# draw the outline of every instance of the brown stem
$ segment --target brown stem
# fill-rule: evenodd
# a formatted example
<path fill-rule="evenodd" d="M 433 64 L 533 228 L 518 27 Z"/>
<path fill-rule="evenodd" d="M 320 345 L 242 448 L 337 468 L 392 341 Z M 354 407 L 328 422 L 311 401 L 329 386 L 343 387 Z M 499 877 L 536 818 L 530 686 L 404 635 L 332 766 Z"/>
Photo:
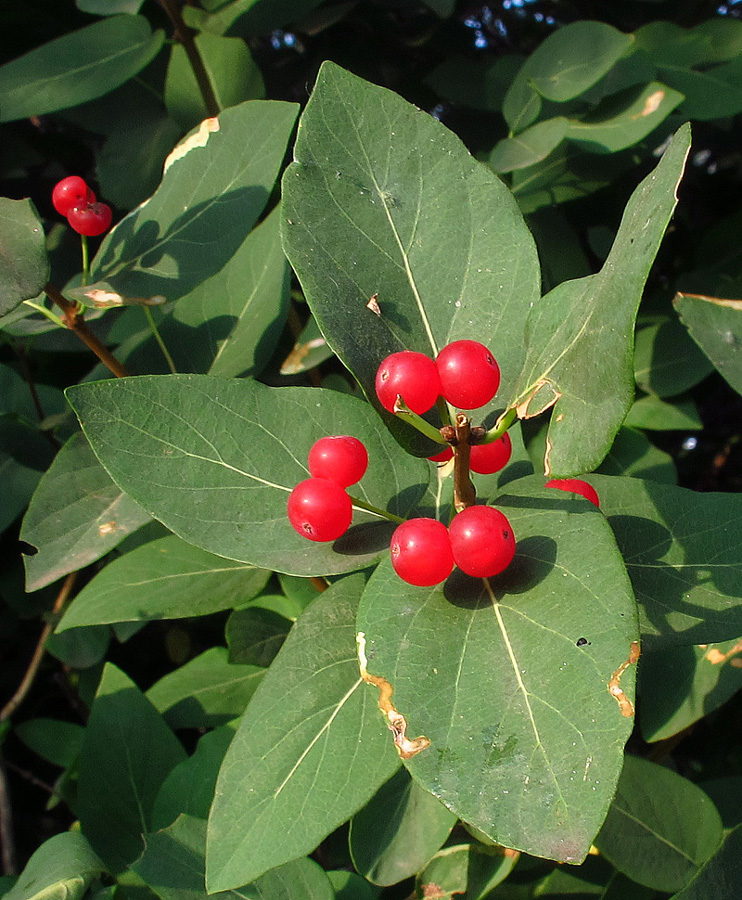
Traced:
<path fill-rule="evenodd" d="M 0 723 L 10 718 L 26 697 L 34 681 L 44 655 L 46 644 L 56 624 L 56 618 L 63 608 L 74 585 L 78 572 L 72 572 L 67 576 L 57 597 L 51 612 L 52 619 L 44 627 L 33 655 L 25 674 L 14 695 L 0 711 Z"/>
<path fill-rule="evenodd" d="M 323 578 L 314 576 L 309 579 L 312 584 L 318 592 L 324 592 L 329 586 L 328 582 Z"/>
<path fill-rule="evenodd" d="M 173 38 L 182 45 L 187 55 L 209 116 L 214 117 L 218 115 L 221 110 L 208 77 L 203 60 L 194 39 L 197 32 L 187 26 L 182 17 L 180 8 L 175 0 L 159 0 L 173 26 Z"/>
<path fill-rule="evenodd" d="M 64 324 L 80 338 L 110 370 L 116 377 L 127 377 L 129 374 L 125 367 L 121 364 L 87 326 L 76 305 L 67 300 L 55 286 L 49 283 L 45 287 L 45 292 L 62 311 Z"/>
<path fill-rule="evenodd" d="M 454 458 L 454 505 L 457 512 L 475 504 L 476 500 L 476 492 L 470 477 L 470 442 L 471 424 L 469 418 L 461 413 L 457 413 L 455 421 L 455 434 L 456 442 L 453 448 Z"/>
<path fill-rule="evenodd" d="M 3 875 L 17 875 L 15 844 L 11 803 L 3 765 L 0 761 L 0 844 Z"/>
<path fill-rule="evenodd" d="M 36 413 L 40 423 L 42 423 L 46 417 L 34 382 L 30 366 L 24 349 L 13 344 L 13 349 L 16 355 L 21 371 L 22 376 L 27 384 Z M 61 445 L 50 431 L 42 429 L 41 433 L 55 450 L 60 449 Z"/>

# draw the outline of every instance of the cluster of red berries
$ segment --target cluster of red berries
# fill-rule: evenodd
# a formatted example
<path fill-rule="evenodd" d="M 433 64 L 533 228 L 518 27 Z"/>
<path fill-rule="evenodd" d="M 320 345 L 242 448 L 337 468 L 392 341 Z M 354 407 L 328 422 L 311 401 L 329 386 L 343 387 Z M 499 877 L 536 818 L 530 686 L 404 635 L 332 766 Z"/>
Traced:
<path fill-rule="evenodd" d="M 72 229 L 82 235 L 89 236 L 97 236 L 102 234 L 109 228 L 112 218 L 112 212 L 109 206 L 104 203 L 97 202 L 95 194 L 80 176 L 69 176 L 57 183 L 52 192 L 52 202 L 55 209 L 62 215 L 66 216 Z"/>
<path fill-rule="evenodd" d="M 365 473 L 368 465 L 368 454 L 362 442 L 351 436 L 326 436 L 315 442 L 308 455 L 308 467 L 312 477 L 299 483 L 290 494 L 287 508 L 289 521 L 298 534 L 313 541 L 326 542 L 335 540 L 344 534 L 350 526 L 352 518 L 352 502 L 345 489 L 359 481 Z"/>

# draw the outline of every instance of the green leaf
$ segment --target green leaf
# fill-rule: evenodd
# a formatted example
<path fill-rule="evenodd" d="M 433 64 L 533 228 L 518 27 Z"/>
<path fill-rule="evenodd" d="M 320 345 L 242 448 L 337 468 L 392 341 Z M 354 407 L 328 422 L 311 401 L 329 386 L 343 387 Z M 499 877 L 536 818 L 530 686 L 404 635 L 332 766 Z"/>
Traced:
<path fill-rule="evenodd" d="M 505 95 L 524 59 L 514 54 L 509 54 L 485 61 L 478 57 L 474 59 L 468 56 L 454 54 L 447 57 L 426 77 L 425 82 L 440 96 L 457 104 L 487 111 L 501 111 Z"/>
<path fill-rule="evenodd" d="M 722 839 L 721 819 L 714 805 L 700 788 L 668 769 L 638 757 L 627 756 L 615 797 L 596 842 L 599 851 L 624 874 L 640 884 L 659 890 L 671 892 L 680 890 L 717 849 Z"/>
<path fill-rule="evenodd" d="M 375 900 L 378 895 L 378 888 L 373 886 L 361 876 L 345 870 L 331 870 L 326 873 L 335 892 L 336 900 Z"/>
<path fill-rule="evenodd" d="M 511 132 L 517 134 L 522 131 L 537 120 L 542 108 L 542 101 L 541 97 L 523 74 L 523 66 L 512 82 L 503 99 L 502 112 Z"/>
<path fill-rule="evenodd" d="M 659 68 L 659 74 L 663 81 L 680 91 L 685 97 L 682 107 L 682 114 L 690 119 L 704 121 L 736 115 L 742 110 L 742 63 L 738 57 L 725 63 L 702 72 L 690 70 L 684 66 L 664 67 Z"/>
<path fill-rule="evenodd" d="M 285 640 L 291 627 L 291 621 L 279 614 L 267 609 L 256 606 L 251 606 L 244 609 L 237 610 L 230 615 L 226 625 L 225 634 L 229 649 L 229 659 L 232 663 L 269 666 Z"/>
<path fill-rule="evenodd" d="M 466 900 L 478 900 L 487 896 L 495 886 L 506 879 L 518 858 L 517 854 L 511 852 L 505 853 L 503 848 L 495 847 L 487 847 L 477 843 L 449 845 L 439 852 L 416 878 L 421 897 L 432 896 L 449 900 L 464 893 Z"/>
<path fill-rule="evenodd" d="M 655 170 L 638 186 L 630 199 L 609 256 L 598 274 L 560 284 L 534 307 L 528 323 L 526 360 L 509 406 L 517 405 L 520 417 L 530 418 L 554 405 L 544 463 L 545 472 L 555 477 L 566 477 L 592 471 L 602 462 L 633 400 L 634 391 L 632 338 L 634 322 L 645 281 L 676 202 L 676 193 L 690 145 L 690 127 L 684 126 L 675 136 Z"/>
<path fill-rule="evenodd" d="M 630 428 L 622 427 L 619 431 L 609 452 L 597 472 L 606 475 L 625 475 L 637 478 L 644 478 L 663 483 L 675 484 L 677 480 L 677 473 L 671 456 L 655 447 L 643 433 Z"/>
<path fill-rule="evenodd" d="M 45 842 L 34 853 L 13 887 L 3 895 L 3 900 L 46 900 L 58 897 L 68 900 L 79 900 L 93 880 L 104 871 L 104 865 L 92 850 L 86 838 L 81 833 L 67 832 L 56 835 Z"/>
<path fill-rule="evenodd" d="M 221 769 L 209 823 L 207 884 L 210 891 L 228 890 L 257 877 L 269 869 L 311 851 L 327 835 L 359 809 L 400 765 L 388 732 L 378 712 L 376 699 L 359 677 L 355 643 L 355 612 L 365 578 L 356 575 L 340 580 L 319 596 L 298 620 L 247 709 Z"/>
<path fill-rule="evenodd" d="M 658 82 L 651 82 L 640 89 L 630 91 L 628 101 L 622 96 L 609 98 L 583 120 L 569 120 L 565 137 L 593 151 L 614 153 L 638 143 L 657 128 L 684 99 L 684 95 Z"/>
<path fill-rule="evenodd" d="M 682 647 L 645 654 L 639 673 L 639 689 L 642 702 L 640 709 L 640 724 L 645 741 L 658 741 L 675 735 L 725 703 L 742 687 L 742 660 L 738 655 L 742 647 L 742 641 L 736 638 L 725 642 L 689 647 Z"/>
<path fill-rule="evenodd" d="M 742 549 L 739 536 L 742 532 L 742 501 L 737 494 L 699 493 L 675 486 L 636 479 L 591 476 L 587 479 L 598 491 L 602 510 L 609 520 L 628 570 L 639 605 L 640 623 L 644 645 L 649 649 L 666 649 L 672 646 L 724 641 L 742 634 Z"/>
<path fill-rule="evenodd" d="M 105 19 L 44 44 L 0 67 L 0 123 L 44 114 L 71 107 L 108 93 L 134 76 L 156 56 L 165 41 L 161 29 L 153 33 L 147 20 L 141 16 L 120 15 Z"/>
<path fill-rule="evenodd" d="M 333 356 L 333 352 L 328 346 L 314 317 L 310 315 L 291 352 L 284 361 L 279 372 L 283 375 L 295 375 L 308 370 L 320 364 Z"/>
<path fill-rule="evenodd" d="M 656 396 L 649 395 L 637 399 L 631 407 L 624 421 L 626 427 L 660 431 L 671 430 L 700 430 L 703 426 L 699 416 L 697 408 L 693 400 L 678 398 L 669 403 Z"/>
<path fill-rule="evenodd" d="M 210 728 L 221 725 L 242 714 L 265 674 L 265 669 L 252 665 L 234 665 L 229 662 L 226 647 L 213 647 L 157 681 L 147 692 L 146 697 L 162 715 L 171 728 Z"/>
<path fill-rule="evenodd" d="M 74 723 L 50 718 L 34 718 L 21 723 L 16 728 L 16 733 L 23 743 L 40 756 L 55 765 L 62 767 L 68 767 L 74 762 L 80 752 L 84 737 L 84 728 Z"/>
<path fill-rule="evenodd" d="M 400 769 L 351 820 L 349 840 L 350 851 L 355 869 L 376 885 L 392 885 L 413 875 L 423 867 L 446 841 L 457 819 L 439 800 L 416 784 L 404 769 Z"/>
<path fill-rule="evenodd" d="M 109 15 L 126 14 L 133 15 L 137 13 L 142 5 L 143 0 L 74 0 L 77 8 L 85 12 L 103 16 Z"/>
<path fill-rule="evenodd" d="M 710 900 L 736 900 L 742 871 L 742 826 L 738 826 L 726 838 L 715 854 L 711 856 L 686 887 L 674 896 L 672 900 Z"/>
<path fill-rule="evenodd" d="M 742 343 L 742 301 L 680 293 L 676 295 L 674 302 L 675 308 L 691 336 L 734 390 L 742 395 L 742 363 L 739 356 L 738 350 Z"/>
<path fill-rule="evenodd" d="M 182 812 L 206 820 L 212 802 L 219 768 L 229 745 L 235 733 L 236 725 L 229 723 L 205 734 L 200 738 L 193 755 L 177 765 L 167 776 L 157 794 L 152 813 L 152 828 L 159 829 L 171 825 Z"/>
<path fill-rule="evenodd" d="M 163 296 L 172 301 L 186 295 L 205 280 L 219 271 L 236 253 L 265 207 L 281 164 L 296 115 L 296 105 L 275 101 L 249 101 L 206 121 L 174 149 L 166 161 L 162 183 L 153 196 L 123 220 L 105 238 L 92 264 L 90 287 L 79 291 L 90 305 L 90 292 L 99 288 L 93 282 L 103 283 L 125 300 Z"/>
<path fill-rule="evenodd" d="M 62 635 L 52 634 L 49 638 L 46 645 L 46 650 L 70 668 L 85 669 L 95 665 L 103 659 L 108 648 L 111 637 L 111 630 L 105 626 L 91 626 L 71 629 Z"/>
<path fill-rule="evenodd" d="M 635 605 L 626 573 L 609 527 L 598 510 L 588 502 L 559 496 L 536 476 L 509 484 L 495 502 L 511 522 L 517 542 L 516 559 L 504 573 L 488 582 L 455 572 L 441 587 L 415 588 L 402 584 L 388 563 L 382 563 L 368 582 L 357 617 L 371 675 L 386 679 L 393 689 L 393 706 L 407 719 L 409 736 L 424 735 L 431 743 L 405 763 L 415 779 L 464 820 L 501 845 L 558 860 L 578 862 L 584 858 L 608 808 L 622 763 L 621 748 L 632 728 L 634 665 L 638 652 Z"/>
<path fill-rule="evenodd" d="M 82 625 L 202 616 L 241 605 L 254 597 L 265 585 L 270 573 L 247 564 L 236 563 L 196 548 L 172 535 L 148 543 L 113 561 L 94 577 L 73 600 L 58 627 L 59 632 Z"/>
<path fill-rule="evenodd" d="M 222 34 L 226 33 L 243 38 L 261 35 L 286 25 L 305 16 L 321 3 L 321 0 L 235 0 L 224 4 L 213 14 L 207 17 L 202 24 L 203 28 L 215 34 Z"/>
<path fill-rule="evenodd" d="M 36 298 L 42 291 L 48 279 L 49 265 L 47 256 L 44 230 L 31 200 L 13 200 L 2 197 L 0 201 L 0 297 L 0 315 L 5 315 L 17 307 L 22 301 Z"/>
<path fill-rule="evenodd" d="M 208 32 L 201 32 L 195 36 L 195 45 L 202 59 L 206 75 L 220 109 L 225 109 L 247 100 L 260 99 L 265 96 L 265 89 L 260 71 L 256 65 L 245 41 L 239 38 L 220 37 Z M 165 84 L 165 100 L 169 115 L 186 129 L 196 127 L 209 113 L 184 46 L 176 42 L 172 47 Z"/>
<path fill-rule="evenodd" d="M 131 868 L 164 900 L 203 900 L 206 896 L 204 876 L 205 862 L 206 822 L 183 814 L 171 827 L 147 836 L 145 853 Z M 308 859 L 298 859 L 269 872 L 252 884 L 241 886 L 235 889 L 208 895 L 221 900 L 304 900 L 333 900 L 334 892 L 326 875 L 318 864 Z"/>
<path fill-rule="evenodd" d="M 364 567 L 387 551 L 392 525 L 374 513 L 355 512 L 356 526 L 332 545 L 310 542 L 293 531 L 285 512 L 289 494 L 298 482 L 309 476 L 305 464 L 311 445 L 323 435 L 351 433 L 365 443 L 371 463 L 362 483 L 353 489 L 362 500 L 404 516 L 422 495 L 429 476 L 426 461 L 410 458 L 391 437 L 372 408 L 366 402 L 328 390 L 301 388 L 270 389 L 255 381 L 183 376 L 145 376 L 79 385 L 70 389 L 71 401 L 96 452 L 117 483 L 185 541 L 225 557 L 292 574 L 334 574 Z"/>
<path fill-rule="evenodd" d="M 77 810 L 83 832 L 112 873 L 121 872 L 142 852 L 142 835 L 150 829 L 151 810 L 157 793 L 165 777 L 185 756 L 182 746 L 153 707 L 124 673 L 109 663 L 105 668 L 87 726 L 80 762 Z"/>
<path fill-rule="evenodd" d="M 330 63 L 324 64 L 301 122 L 292 162 L 283 178 L 284 247 L 326 340 L 376 403 L 374 379 L 380 362 L 387 354 L 407 348 L 433 355 L 452 340 L 484 336 L 498 359 L 504 380 L 500 393 L 506 395 L 523 362 L 523 323 L 539 292 L 539 269 L 534 243 L 509 192 L 493 173 L 469 155 L 460 140 L 435 120 L 387 90 L 368 83 Z M 366 305 L 375 294 L 381 314 L 377 315 Z"/>
<path fill-rule="evenodd" d="M 535 124 L 513 137 L 504 139 L 497 143 L 489 157 L 489 163 L 495 172 L 502 173 L 524 168 L 543 160 L 564 138 L 567 133 L 569 122 L 565 117 L 555 117 Z"/>
<path fill-rule="evenodd" d="M 705 354 L 689 336 L 687 330 L 676 319 L 664 318 L 660 321 L 636 331 L 634 353 L 634 373 L 637 384 L 645 391 L 663 397 L 673 396 L 686 391 L 697 384 L 713 370 L 713 366 Z"/>
<path fill-rule="evenodd" d="M 84 436 L 76 433 L 63 447 L 42 479 L 32 499 L 21 528 L 21 539 L 37 548 L 35 555 L 24 557 L 28 591 L 35 591 L 78 569 L 82 568 L 105 555 L 129 534 L 151 518 L 140 506 L 117 487 L 97 460 Z"/>

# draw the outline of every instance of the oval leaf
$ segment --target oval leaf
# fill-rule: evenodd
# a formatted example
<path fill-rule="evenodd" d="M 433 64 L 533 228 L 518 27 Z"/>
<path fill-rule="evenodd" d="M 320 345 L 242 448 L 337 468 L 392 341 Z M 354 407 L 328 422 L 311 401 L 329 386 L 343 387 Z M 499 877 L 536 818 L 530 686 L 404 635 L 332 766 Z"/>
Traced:
<path fill-rule="evenodd" d="M 0 198 L 0 288 L 0 316 L 8 313 L 25 300 L 33 299 L 41 293 L 47 281 L 49 268 L 44 230 L 31 200 L 15 200 Z"/>

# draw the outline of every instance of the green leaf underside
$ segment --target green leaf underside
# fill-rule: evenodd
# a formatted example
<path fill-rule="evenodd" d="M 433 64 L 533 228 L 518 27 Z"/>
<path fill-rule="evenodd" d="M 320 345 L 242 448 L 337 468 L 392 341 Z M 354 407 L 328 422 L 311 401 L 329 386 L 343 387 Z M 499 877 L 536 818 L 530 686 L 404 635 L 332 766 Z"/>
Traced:
<path fill-rule="evenodd" d="M 200 616 L 241 605 L 254 597 L 264 586 L 270 573 L 251 565 L 227 560 L 192 546 L 173 535 L 146 544 L 107 565 L 74 599 L 58 627 L 58 631 L 82 625 Z"/>
<path fill-rule="evenodd" d="M 255 381 L 222 379 L 211 376 L 183 375 L 179 376 L 147 376 L 81 385 L 70 389 L 69 397 L 97 454 L 116 482 L 183 540 L 221 556 L 278 571 L 304 575 L 341 573 L 366 566 L 387 550 L 392 524 L 372 514 L 355 511 L 354 524 L 345 536 L 330 544 L 312 542 L 295 533 L 288 520 L 285 509 L 290 491 L 309 474 L 305 463 L 312 444 L 326 434 L 352 434 L 366 444 L 370 461 L 368 472 L 353 490 L 359 498 L 402 516 L 409 512 L 424 491 L 429 475 L 427 461 L 411 458 L 393 440 L 372 408 L 366 402 L 328 390 L 297 388 L 270 389 Z"/>
<path fill-rule="evenodd" d="M 569 122 L 565 117 L 556 117 L 535 124 L 513 137 L 507 138 L 498 143 L 490 155 L 489 162 L 494 170 L 501 173 L 528 167 L 545 158 L 563 139 L 568 132 Z"/>
<path fill-rule="evenodd" d="M 593 506 L 543 490 L 540 479 L 525 479 L 508 486 L 496 503 L 510 519 L 518 544 L 516 559 L 504 573 L 487 583 L 455 572 L 441 588 L 404 588 L 388 563 L 381 564 L 368 583 L 359 612 L 357 629 L 365 634 L 369 673 L 386 678 L 394 688 L 393 704 L 407 719 L 409 736 L 425 735 L 432 743 L 406 763 L 413 777 L 461 817 L 498 843 L 537 855 L 570 862 L 582 861 L 607 810 L 622 762 L 622 749 L 633 721 L 609 690 L 609 683 L 627 660 L 637 636 L 635 605 L 627 577 L 608 525 Z M 630 713 L 635 666 L 626 664 L 620 676 L 625 710 Z"/>
<path fill-rule="evenodd" d="M 174 149 L 166 162 L 163 180 L 155 194 L 126 217 L 106 236 L 92 264 L 91 282 L 103 282 L 124 297 L 143 298 L 162 296 L 171 301 L 184 296 L 223 267 L 238 250 L 267 203 L 294 124 L 297 109 L 294 104 L 272 101 L 249 101 L 221 112 L 218 118 L 207 120 Z"/>
<path fill-rule="evenodd" d="M 366 689 L 359 675 L 355 641 L 355 614 L 364 579 L 358 574 L 339 581 L 316 599 L 299 619 L 247 709 L 222 765 L 209 821 L 207 882 L 211 891 L 225 890 L 252 880 L 271 868 L 311 851 L 328 834 L 358 810 L 400 765 L 389 733 L 377 709 L 377 697 Z"/>
<path fill-rule="evenodd" d="M 699 493 L 675 486 L 632 478 L 617 478 L 592 475 L 588 478 L 599 494 L 602 510 L 610 522 L 623 557 L 638 601 L 642 639 L 647 648 L 665 649 L 673 646 L 724 641 L 742 635 L 741 575 L 742 571 L 742 500 L 735 494 Z"/>
<path fill-rule="evenodd" d="M 142 853 L 142 834 L 149 830 L 151 812 L 157 792 L 168 773 L 186 757 L 180 743 L 151 704 L 124 673 L 109 663 L 106 667 L 91 711 L 80 761 L 78 796 L 76 808 L 83 831 L 93 848 L 104 861 L 111 872 L 121 871 Z"/>
<path fill-rule="evenodd" d="M 738 826 L 731 831 L 715 854 L 704 865 L 689 884 L 683 890 L 676 894 L 673 900 L 724 900 L 736 900 L 742 875 L 742 826 Z"/>
<path fill-rule="evenodd" d="M 374 380 L 380 361 L 390 353 L 409 348 L 434 357 L 438 350 L 455 339 L 475 338 L 487 343 L 498 359 L 503 377 L 502 395 L 506 395 L 523 362 L 523 331 L 526 315 L 539 294 L 539 268 L 534 243 L 509 192 L 492 172 L 471 157 L 458 138 L 425 113 L 419 111 L 398 96 L 326 63 L 301 121 L 292 163 L 283 178 L 284 248 L 300 280 L 310 307 L 329 344 L 375 401 Z M 376 293 L 381 316 L 366 307 Z"/>
<path fill-rule="evenodd" d="M 65 832 L 54 836 L 41 845 L 28 862 L 15 884 L 8 892 L 3 894 L 3 900 L 32 900 L 43 897 L 63 897 L 67 900 L 77 900 L 82 897 L 90 883 L 104 871 L 104 865 L 92 850 L 86 838 L 81 833 Z"/>
<path fill-rule="evenodd" d="M 20 538 L 38 549 L 36 554 L 24 558 L 27 579 L 26 588 L 30 591 L 38 590 L 62 577 L 95 561 L 111 550 L 129 534 L 150 520 L 149 514 L 137 503 L 118 488 L 96 458 L 84 436 L 76 433 L 62 448 L 41 480 L 24 517 Z"/>
<path fill-rule="evenodd" d="M 49 267 L 46 250 L 44 230 L 31 201 L 0 198 L 0 315 L 7 314 L 23 301 L 33 299 L 40 294 L 48 278 Z"/>
<path fill-rule="evenodd" d="M 560 284 L 535 307 L 529 319 L 527 333 L 527 357 L 510 405 L 518 405 L 521 417 L 531 417 L 551 406 L 555 407 L 549 428 L 545 471 L 555 477 L 566 477 L 594 470 L 602 462 L 634 398 L 633 357 L 633 326 L 643 287 L 676 201 L 676 191 L 690 146 L 690 129 L 686 125 L 678 131 L 655 170 L 640 184 L 628 202 L 620 227 L 609 256 L 598 274 Z"/>
<path fill-rule="evenodd" d="M 694 341 L 698 344 L 720 373 L 736 392 L 742 394 L 742 363 L 740 359 L 739 349 L 742 345 L 742 301 L 700 296 L 678 294 L 674 301 L 674 306 Z"/>
<path fill-rule="evenodd" d="M 446 900 L 462 894 L 473 900 L 479 900 L 490 895 L 490 891 L 507 877 L 517 860 L 517 854 L 504 855 L 503 848 L 484 846 L 478 843 L 448 845 L 437 854 L 417 877 L 418 889 L 423 897 L 437 888 L 446 892 L 445 896 Z"/>
<path fill-rule="evenodd" d="M 146 836 L 146 848 L 144 854 L 132 867 L 142 880 L 151 887 L 162 900 L 202 900 L 206 895 L 204 870 L 205 863 L 206 821 L 183 814 L 167 829 Z M 320 866 L 311 860 L 304 858 L 290 862 L 265 874 L 254 883 L 240 886 L 235 889 L 208 895 L 222 900 L 333 900 L 334 894 L 327 876 Z"/>
<path fill-rule="evenodd" d="M 161 29 L 153 33 L 145 17 L 124 15 L 100 21 L 51 41 L 0 67 L 0 121 L 6 122 L 65 109 L 104 95 L 125 82 L 148 64 L 162 47 L 164 35 Z"/>
<path fill-rule="evenodd" d="M 604 856 L 633 881 L 658 890 L 672 892 L 683 888 L 691 876 L 712 856 L 722 840 L 722 822 L 716 807 L 700 788 L 670 770 L 639 757 L 627 756 L 614 800 L 602 829 L 596 840 L 596 845 Z"/>

